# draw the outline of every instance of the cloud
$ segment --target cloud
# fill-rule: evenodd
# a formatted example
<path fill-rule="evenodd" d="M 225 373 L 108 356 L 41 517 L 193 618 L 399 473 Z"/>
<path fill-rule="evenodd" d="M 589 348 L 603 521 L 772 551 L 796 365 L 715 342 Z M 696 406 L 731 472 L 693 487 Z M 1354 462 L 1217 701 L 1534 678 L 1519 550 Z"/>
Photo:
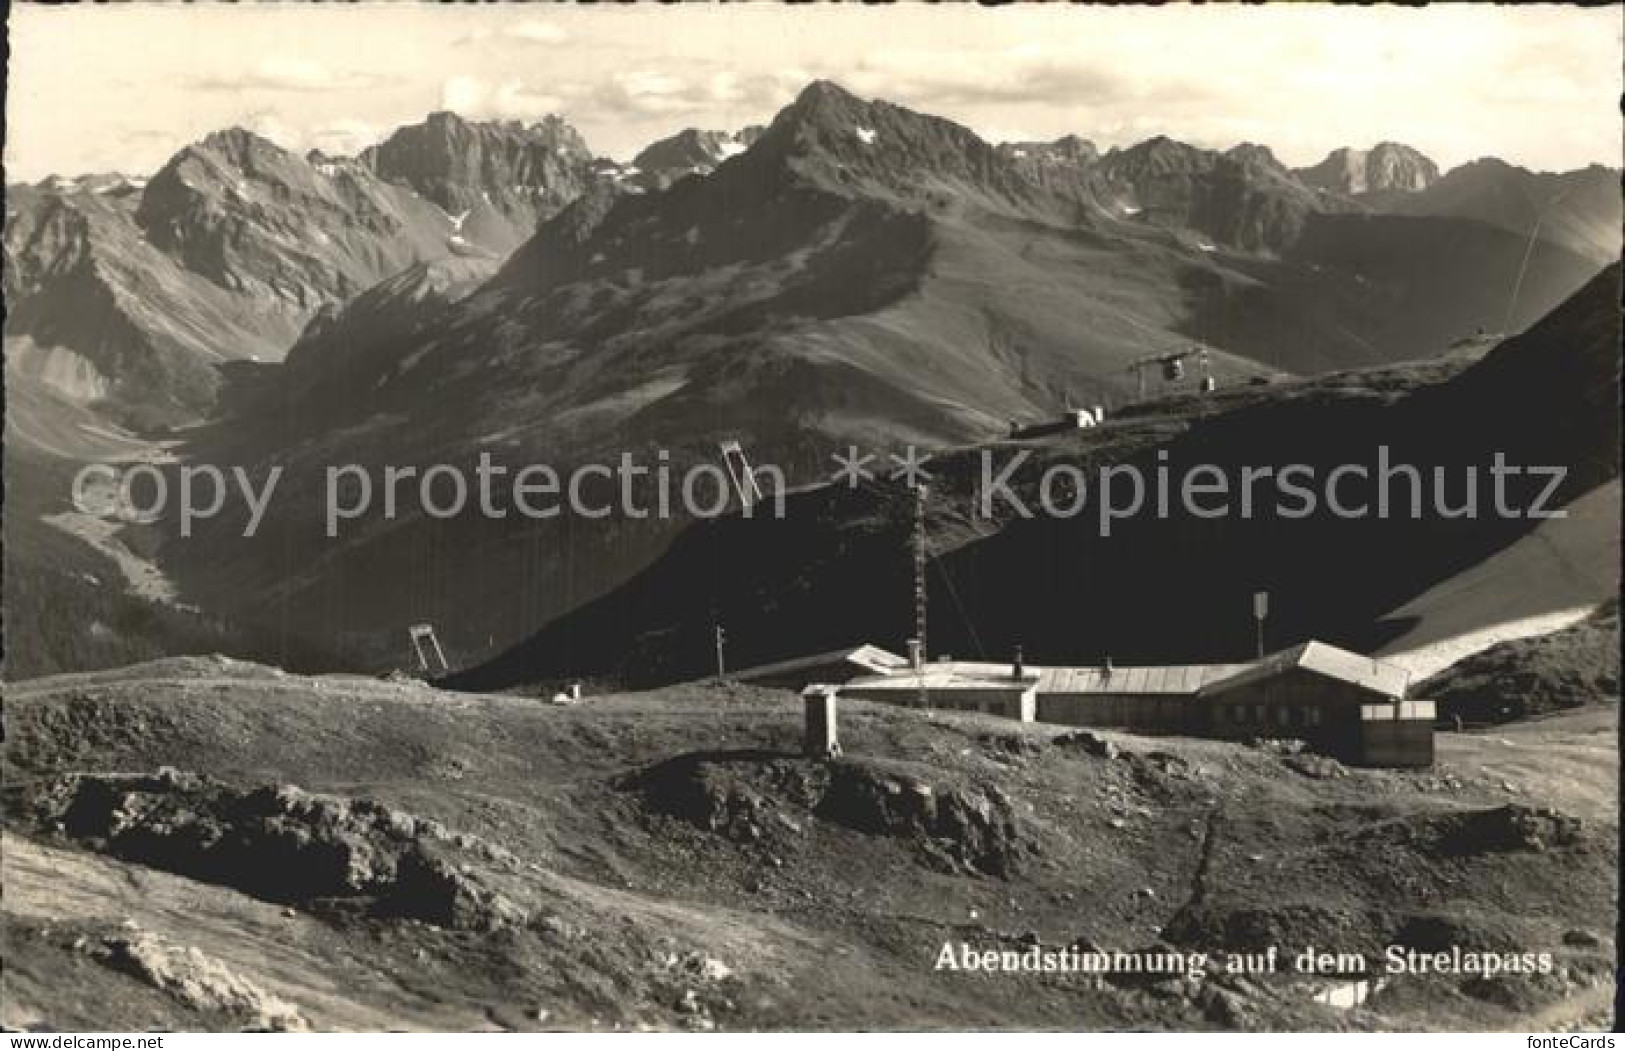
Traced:
<path fill-rule="evenodd" d="M 5 153 L 20 172 L 87 170 L 172 148 L 256 110 L 274 111 L 308 142 L 356 140 L 361 130 L 340 127 L 350 117 L 384 128 L 420 117 L 443 93 L 447 107 L 479 117 L 525 118 L 559 110 L 599 148 L 623 157 L 682 127 L 731 128 L 768 119 L 811 79 L 831 78 L 857 93 L 948 117 L 991 137 L 1049 139 L 1074 131 L 1108 148 L 1161 132 L 1195 142 L 1266 141 L 1287 163 L 1314 163 L 1333 147 L 1388 138 L 1411 142 L 1446 165 L 1491 152 L 1544 169 L 1620 159 L 1620 28 L 1616 11 L 1539 5 L 1435 5 L 1420 9 L 1318 5 L 1111 7 L 1043 5 L 909 7 L 731 5 L 708 13 L 654 5 L 587 14 L 554 7 L 470 7 L 428 20 L 393 4 L 348 5 L 353 31 L 329 33 L 313 7 L 268 4 L 249 28 L 228 8 L 195 8 L 184 19 L 156 19 L 134 5 L 97 10 L 16 6 L 11 73 L 15 97 L 35 100 L 15 113 Z"/>
<path fill-rule="evenodd" d="M 695 110 L 700 105 L 700 97 L 688 81 L 676 75 L 655 71 L 614 72 L 598 91 L 598 103 L 608 109 L 645 115 L 685 113 Z"/>
<path fill-rule="evenodd" d="M 492 42 L 515 42 L 525 44 L 544 44 L 551 45 L 564 43 L 570 39 L 569 33 L 555 23 L 537 19 L 528 19 L 496 30 L 484 28 L 474 30 L 454 40 L 452 46 L 463 46 Z"/>
<path fill-rule="evenodd" d="M 265 109 L 251 113 L 239 122 L 243 127 L 291 152 L 302 153 L 313 148 L 331 156 L 355 156 L 381 139 L 385 130 L 383 126 L 363 119 L 346 117 L 329 120 L 312 128 L 285 117 L 275 110 Z"/>
<path fill-rule="evenodd" d="M 553 23 L 536 20 L 528 20 L 519 23 L 505 31 L 507 36 L 515 39 L 539 43 L 559 43 L 568 39 L 568 34 L 560 27 Z"/>
<path fill-rule="evenodd" d="M 710 75 L 705 84 L 705 103 L 780 108 L 789 103 L 808 83 L 828 73 L 814 73 L 804 69 L 789 68 L 769 73 L 745 73 L 734 71 L 720 71 Z"/>
<path fill-rule="evenodd" d="M 727 70 L 680 75 L 653 69 L 614 73 L 600 83 L 582 90 L 574 101 L 581 116 L 591 119 L 633 121 L 693 118 L 714 124 L 719 113 L 746 106 L 755 114 L 771 113 L 789 102 L 815 76 L 803 70 L 782 70 L 770 73 L 749 73 Z"/>
<path fill-rule="evenodd" d="M 1094 110 L 1148 99 L 1160 89 L 1191 105 L 1211 97 L 1199 84 L 1151 88 L 1128 76 L 1103 70 L 1098 63 L 1028 45 L 995 52 L 971 48 L 891 49 L 868 55 L 853 63 L 827 61 L 763 71 L 702 67 L 675 73 L 653 68 L 612 73 L 578 98 L 572 115 L 589 122 L 614 120 L 640 127 L 654 121 L 691 121 L 715 127 L 740 110 L 749 110 L 748 120 L 763 120 L 793 100 L 811 80 L 830 78 L 857 94 L 980 124 L 994 119 L 1001 125 L 1032 107 L 1071 109 L 1081 117 Z"/>
<path fill-rule="evenodd" d="M 343 118 L 331 122 L 313 131 L 309 137 L 309 145 L 331 156 L 354 156 L 381 140 L 382 132 L 380 126 L 368 121 L 351 118 Z"/>
<path fill-rule="evenodd" d="M 303 137 L 286 121 L 276 113 L 271 111 L 259 111 L 249 115 L 242 123 L 245 128 L 285 149 L 292 151 L 297 149 Z"/>
<path fill-rule="evenodd" d="M 460 114 L 472 114 L 484 105 L 489 93 L 489 87 L 478 78 L 470 76 L 454 76 L 445 81 L 442 88 L 441 105 L 443 109 Z"/>
<path fill-rule="evenodd" d="M 368 90 L 393 82 L 396 78 L 382 74 L 358 72 L 338 72 L 310 59 L 282 56 L 272 56 L 262 60 L 248 72 L 236 76 L 220 75 L 193 78 L 190 82 L 192 87 L 208 90 L 242 91 L 249 90 L 319 93 Z"/>
<path fill-rule="evenodd" d="M 560 94 L 533 90 L 520 79 L 510 79 L 497 86 L 472 75 L 459 75 L 447 79 L 442 86 L 442 108 L 466 117 L 476 118 L 531 119 L 557 112 L 564 107 Z"/>
<path fill-rule="evenodd" d="M 1056 53 L 1028 44 L 993 53 L 978 49 L 897 49 L 875 52 L 863 58 L 841 79 L 852 90 L 865 95 L 918 105 L 944 107 L 992 105 L 1054 104 L 1067 100 L 1087 100 L 1094 105 L 1138 95 L 1137 81 L 1118 72 L 1110 72 L 1084 55 Z"/>

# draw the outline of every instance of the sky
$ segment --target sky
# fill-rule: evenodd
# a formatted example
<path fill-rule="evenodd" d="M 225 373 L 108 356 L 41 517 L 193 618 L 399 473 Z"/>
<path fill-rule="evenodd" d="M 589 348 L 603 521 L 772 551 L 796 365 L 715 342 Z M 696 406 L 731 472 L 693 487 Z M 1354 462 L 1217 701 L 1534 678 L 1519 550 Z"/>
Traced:
<path fill-rule="evenodd" d="M 1164 134 L 1209 148 L 1262 141 L 1290 165 L 1311 165 L 1334 148 L 1397 140 L 1415 146 L 1446 168 L 1491 153 L 1539 171 L 1621 162 L 1622 9 L 1444 4 L 1420 9 L 1274 5 L 1261 7 L 897 6 L 432 5 L 407 2 L 346 4 L 11 6 L 5 161 L 8 181 L 99 171 L 152 172 L 182 146 L 222 127 L 246 126 L 290 149 L 353 153 L 437 109 L 451 109 L 467 117 L 532 120 L 557 112 L 578 128 L 595 152 L 625 160 L 649 142 L 686 127 L 729 129 L 766 121 L 813 78 L 830 78 L 855 92 L 958 120 L 992 141 L 1083 135 L 1105 148 Z"/>

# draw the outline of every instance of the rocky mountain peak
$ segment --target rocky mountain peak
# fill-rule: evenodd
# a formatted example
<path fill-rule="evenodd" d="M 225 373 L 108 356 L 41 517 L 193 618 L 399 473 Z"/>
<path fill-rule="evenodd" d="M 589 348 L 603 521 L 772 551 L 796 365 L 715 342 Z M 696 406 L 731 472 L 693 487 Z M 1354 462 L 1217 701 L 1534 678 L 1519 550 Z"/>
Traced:
<path fill-rule="evenodd" d="M 554 114 L 549 114 L 529 126 L 527 133 L 530 137 L 547 143 L 564 152 L 590 157 L 591 153 L 583 136 L 563 118 Z"/>
<path fill-rule="evenodd" d="M 1097 146 L 1091 141 L 1074 134 L 1069 134 L 1048 142 L 1034 141 L 1002 143 L 999 147 L 1000 154 L 1017 162 L 1023 161 L 1040 165 L 1068 165 L 1076 167 L 1086 167 L 1095 163 L 1101 157 Z"/>
<path fill-rule="evenodd" d="M 284 187 L 309 181 L 300 175 L 309 165 L 267 139 L 247 129 L 236 127 L 211 133 L 176 153 L 148 182 L 134 217 L 157 243 L 173 248 L 202 226 L 219 227 L 252 184 L 268 183 Z"/>
<path fill-rule="evenodd" d="M 1366 151 L 1345 147 L 1331 151 L 1323 161 L 1313 167 L 1299 170 L 1297 174 L 1308 185 L 1334 193 L 1359 194 L 1389 191 L 1415 192 L 1426 189 L 1438 180 L 1440 173 L 1435 163 L 1415 149 L 1399 143 L 1383 142 Z"/>
<path fill-rule="evenodd" d="M 241 176 L 252 179 L 284 180 L 290 177 L 290 166 L 302 166 L 299 157 L 258 133 L 238 126 L 210 133 L 198 142 L 181 150 L 158 175 L 172 169 L 190 171 L 196 174 L 210 173 L 216 178 Z"/>
<path fill-rule="evenodd" d="M 1244 142 L 1233 147 L 1225 152 L 1224 156 L 1238 163 L 1265 169 L 1280 173 L 1287 173 L 1286 167 L 1281 163 L 1268 146 L 1249 142 Z"/>
<path fill-rule="evenodd" d="M 1084 158 L 1093 159 L 1099 156 L 1099 151 L 1094 142 L 1074 134 L 1068 134 L 1057 139 L 1051 144 L 1051 148 L 1058 153 L 1076 158 Z"/>
<path fill-rule="evenodd" d="M 251 130 L 238 126 L 209 132 L 197 145 L 199 148 L 234 157 L 265 153 L 286 154 L 285 150 L 269 139 Z"/>
<path fill-rule="evenodd" d="M 894 113 L 901 119 L 911 119 L 925 122 L 938 120 L 878 101 L 865 101 L 832 81 L 818 80 L 805 87 L 792 103 L 776 115 L 765 135 L 782 139 L 791 138 L 803 146 L 819 145 L 835 146 L 842 137 L 872 145 L 873 141 L 867 133 L 873 131 L 880 112 Z"/>
<path fill-rule="evenodd" d="M 1117 181 L 1135 182 L 1160 176 L 1206 172 L 1213 168 L 1217 158 L 1216 154 L 1163 135 L 1159 135 L 1127 148 L 1110 150 L 1101 160 L 1101 166 L 1107 177 Z"/>
<path fill-rule="evenodd" d="M 1374 147 L 1367 156 L 1365 174 L 1368 187 L 1373 190 L 1395 190 L 1420 191 L 1435 183 L 1441 174 L 1436 164 L 1417 150 L 1399 143 L 1383 142 Z"/>
<path fill-rule="evenodd" d="M 552 213 L 581 191 L 592 156 L 580 134 L 561 118 L 549 117 L 527 127 L 518 121 L 472 122 L 448 111 L 431 113 L 422 123 L 399 128 L 381 143 L 363 152 L 360 160 L 383 180 L 408 186 L 449 213 L 462 213 L 495 196 L 543 200 L 542 212 Z"/>
<path fill-rule="evenodd" d="M 809 83 L 798 95 L 789 109 L 802 113 L 810 113 L 822 110 L 849 110 L 855 107 L 860 108 L 867 104 L 863 100 L 832 80 L 818 79 Z"/>
<path fill-rule="evenodd" d="M 803 178 L 844 194 L 866 192 L 920 204 L 944 199 L 943 194 L 929 187 L 955 185 L 998 207 L 1030 204 L 1037 187 L 1007 156 L 966 127 L 948 119 L 924 114 L 879 100 L 865 101 L 830 81 L 815 81 L 775 118 L 749 155 L 763 164 L 787 164 Z"/>
<path fill-rule="evenodd" d="M 453 111 L 447 110 L 439 110 L 428 113 L 422 123 L 426 127 L 445 129 L 467 127 L 469 122 Z"/>
<path fill-rule="evenodd" d="M 651 144 L 637 154 L 630 164 L 640 172 L 659 180 L 671 181 L 688 174 L 709 172 L 725 160 L 744 151 L 761 136 L 763 129 L 759 126 L 751 126 L 736 132 L 689 128 Z"/>

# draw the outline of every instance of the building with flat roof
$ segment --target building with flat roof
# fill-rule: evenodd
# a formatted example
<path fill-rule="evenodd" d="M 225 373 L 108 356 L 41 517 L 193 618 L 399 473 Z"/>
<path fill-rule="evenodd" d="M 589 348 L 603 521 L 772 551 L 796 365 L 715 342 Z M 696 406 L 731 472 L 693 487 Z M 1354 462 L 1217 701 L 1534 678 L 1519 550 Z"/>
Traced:
<path fill-rule="evenodd" d="M 1407 767 L 1432 765 L 1434 705 L 1405 699 L 1410 673 L 1400 667 L 1313 640 L 1250 663 L 1162 666 L 1023 667 L 1019 664 L 937 661 L 915 668 L 905 659 L 877 674 L 849 678 L 839 696 L 911 707 L 980 712 L 1014 719 L 1075 726 L 1234 739 L 1299 738 L 1315 750 L 1355 765 Z"/>
<path fill-rule="evenodd" d="M 911 668 L 892 674 L 852 680 L 840 689 L 840 697 L 873 701 L 901 706 L 992 714 L 1024 722 L 1035 721 L 1039 674 L 1035 668 L 1013 675 L 1011 665 L 984 665 L 937 662 L 925 665 L 918 671 Z"/>
<path fill-rule="evenodd" d="M 1194 702 L 1201 687 L 1244 669 L 1248 665 L 1195 665 L 1118 667 L 1103 665 L 1091 667 L 1051 667 L 1041 670 L 1037 702 L 1037 721 L 1084 727 L 1129 729 L 1139 732 L 1201 734 L 1205 726 L 1201 706 Z"/>

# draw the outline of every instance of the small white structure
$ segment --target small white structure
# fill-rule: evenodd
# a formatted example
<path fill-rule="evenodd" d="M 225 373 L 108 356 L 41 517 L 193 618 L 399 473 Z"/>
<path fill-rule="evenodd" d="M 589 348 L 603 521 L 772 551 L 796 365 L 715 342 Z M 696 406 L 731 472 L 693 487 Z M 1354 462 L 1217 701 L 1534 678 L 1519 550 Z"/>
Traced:
<path fill-rule="evenodd" d="M 804 753 L 810 757 L 827 759 L 838 757 L 841 753 L 837 727 L 838 711 L 837 707 L 839 687 L 819 684 L 808 686 L 802 693 L 805 714 Z"/>
<path fill-rule="evenodd" d="M 425 623 L 409 626 L 409 636 L 419 663 L 421 671 L 427 675 L 438 676 L 450 673 L 449 665 L 439 643 L 432 625 Z M 429 659 L 432 654 L 434 662 Z M 437 671 L 434 664 L 438 664 Z"/>
<path fill-rule="evenodd" d="M 763 499 L 762 492 L 740 442 L 736 440 L 727 440 L 720 443 L 720 451 L 730 478 L 741 503 L 742 511 L 748 516 L 752 508 Z"/>

